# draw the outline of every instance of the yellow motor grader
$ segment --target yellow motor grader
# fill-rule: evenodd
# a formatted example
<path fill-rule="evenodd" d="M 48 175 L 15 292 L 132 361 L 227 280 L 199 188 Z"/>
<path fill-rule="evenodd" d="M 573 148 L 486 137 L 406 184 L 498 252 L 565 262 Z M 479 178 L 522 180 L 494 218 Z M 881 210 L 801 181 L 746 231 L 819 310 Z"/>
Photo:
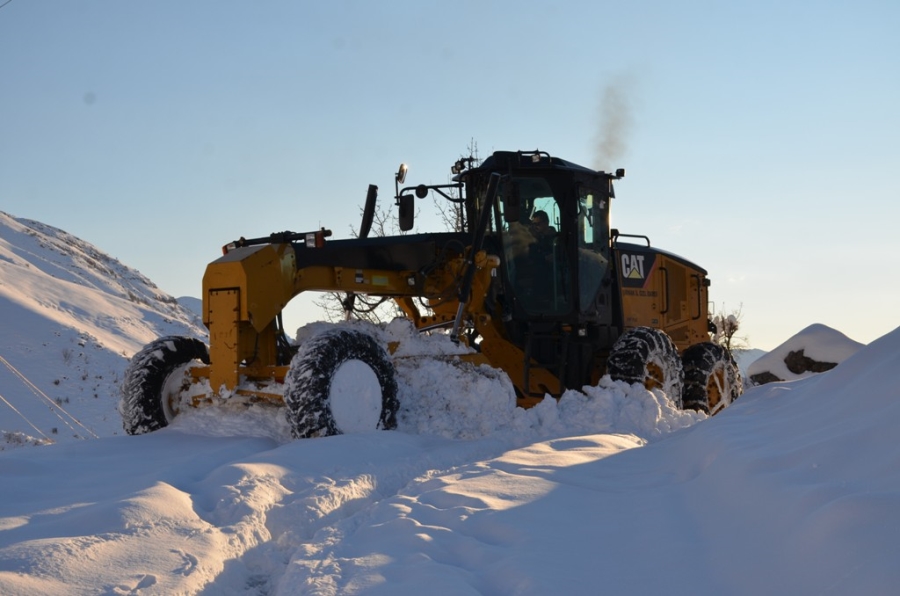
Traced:
<path fill-rule="evenodd" d="M 390 346 L 360 328 L 334 325 L 295 346 L 283 332 L 282 311 L 295 296 L 308 291 L 343 293 L 347 316 L 352 314 L 358 296 L 391 298 L 417 331 L 446 333 L 453 342 L 471 348 L 456 358 L 502 370 L 514 384 L 519 406 L 531 407 L 546 397 L 597 383 L 602 375 L 664 391 L 679 406 L 713 414 L 741 395 L 742 382 L 733 358 L 724 348 L 710 341 L 707 271 L 687 260 L 651 246 L 648 237 L 623 234 L 609 227 L 613 182 L 624 176 L 624 169 L 611 173 L 589 169 L 539 151 L 496 152 L 479 164 L 469 157 L 454 163 L 452 184 L 405 186 L 406 166 L 394 176 L 399 228 L 406 233 L 414 228 L 415 200 L 436 193 L 456 205 L 461 217 L 460 231 L 368 237 L 377 203 L 377 187 L 370 184 L 358 238 L 331 240 L 331 231 L 285 232 L 231 242 L 223 248 L 224 255 L 209 264 L 203 279 L 203 320 L 209 331 L 209 346 L 193 337 L 162 337 L 136 353 L 126 373 L 120 407 L 127 433 L 140 434 L 166 426 L 185 402 L 194 405 L 230 400 L 284 404 L 294 437 L 309 437 L 396 426 L 397 388 Z"/>

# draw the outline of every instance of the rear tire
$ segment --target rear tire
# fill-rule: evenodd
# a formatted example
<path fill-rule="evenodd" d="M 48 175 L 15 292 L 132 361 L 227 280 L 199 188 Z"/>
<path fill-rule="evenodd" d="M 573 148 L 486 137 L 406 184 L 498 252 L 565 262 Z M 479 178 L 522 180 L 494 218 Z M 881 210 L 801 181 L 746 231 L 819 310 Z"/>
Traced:
<path fill-rule="evenodd" d="M 177 414 L 177 401 L 184 384 L 184 372 L 189 364 L 198 360 L 209 364 L 208 347 L 201 341 L 190 337 L 168 336 L 151 342 L 134 355 L 126 371 L 122 385 L 119 411 L 122 417 L 124 430 L 130 435 L 144 434 L 167 426 Z"/>
<path fill-rule="evenodd" d="M 684 407 L 710 414 L 714 414 L 728 406 L 741 395 L 743 388 L 743 381 L 738 367 L 729 351 L 722 346 L 709 342 L 705 342 L 688 347 L 682 357 L 685 378 L 684 397 Z"/>
<path fill-rule="evenodd" d="M 680 408 L 682 404 L 682 391 L 684 383 L 684 374 L 678 353 L 670 337 L 664 332 L 658 329 L 647 327 L 637 327 L 627 330 L 613 345 L 607 363 L 607 371 L 611 378 L 629 383 L 640 383 L 649 390 L 660 389 Z"/>
<path fill-rule="evenodd" d="M 394 367 L 387 352 L 373 337 L 357 331 L 341 329 L 325 332 L 302 345 L 293 359 L 285 383 L 284 400 L 294 438 L 318 437 L 380 429 L 390 430 L 397 427 L 396 415 L 399 405 Z"/>

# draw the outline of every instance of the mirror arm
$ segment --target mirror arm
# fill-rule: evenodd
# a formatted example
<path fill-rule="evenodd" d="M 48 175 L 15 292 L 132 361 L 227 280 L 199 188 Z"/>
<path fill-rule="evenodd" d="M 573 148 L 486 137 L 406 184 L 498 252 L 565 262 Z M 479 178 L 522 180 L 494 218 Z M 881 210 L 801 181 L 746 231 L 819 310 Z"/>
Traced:
<path fill-rule="evenodd" d="M 421 188 L 428 190 L 433 190 L 437 192 L 447 199 L 454 202 L 464 202 L 465 198 L 459 198 L 453 197 L 443 191 L 442 189 L 458 189 L 461 193 L 464 187 L 463 183 L 454 183 L 456 184 L 434 185 L 421 185 L 414 187 L 404 187 L 397 192 L 397 197 L 410 191 L 415 192 L 419 198 L 423 198 L 428 195 L 419 196 L 417 190 Z"/>

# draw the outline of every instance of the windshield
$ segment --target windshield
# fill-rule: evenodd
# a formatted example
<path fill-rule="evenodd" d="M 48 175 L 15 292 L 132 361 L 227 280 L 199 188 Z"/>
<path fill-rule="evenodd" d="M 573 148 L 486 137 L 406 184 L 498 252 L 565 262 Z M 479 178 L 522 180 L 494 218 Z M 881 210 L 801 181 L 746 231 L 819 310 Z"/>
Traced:
<path fill-rule="evenodd" d="M 567 262 L 560 234 L 560 209 L 551 187 L 544 178 L 521 178 L 510 179 L 504 183 L 517 185 L 520 221 L 508 222 L 499 218 L 508 281 L 523 308 L 530 314 L 565 314 L 571 310 Z M 504 205 L 500 204 L 499 212 L 504 213 Z"/>
<path fill-rule="evenodd" d="M 609 258 L 608 217 L 608 199 L 600 196 L 589 190 L 583 190 L 579 196 L 578 235 L 579 304 L 582 311 L 587 311 L 592 307 L 602 283 L 607 274 Z"/>

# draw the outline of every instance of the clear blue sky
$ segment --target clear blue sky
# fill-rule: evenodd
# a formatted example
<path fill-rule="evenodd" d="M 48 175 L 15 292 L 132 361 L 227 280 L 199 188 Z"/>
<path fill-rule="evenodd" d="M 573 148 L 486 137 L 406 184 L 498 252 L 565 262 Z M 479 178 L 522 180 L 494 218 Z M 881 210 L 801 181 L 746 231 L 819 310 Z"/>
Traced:
<path fill-rule="evenodd" d="M 368 183 L 378 184 L 385 202 L 393 193 L 393 174 L 401 160 L 410 164 L 412 182 L 446 182 L 450 164 L 475 140 L 480 152 L 537 148 L 586 166 L 628 169 L 612 209 L 615 228 L 650 236 L 653 244 L 689 258 L 709 269 L 713 302 L 729 311 L 743 305 L 744 331 L 755 348 L 771 349 L 809 324 L 824 323 L 866 343 L 900 326 L 897 308 L 900 284 L 893 262 L 900 254 L 900 115 L 900 4 L 894 0 L 717 2 L 341 1 L 13 0 L 0 9 L 0 210 L 63 228 L 142 272 L 170 294 L 199 296 L 203 270 L 228 240 L 284 230 L 304 231 L 326 226 L 345 238 L 357 223 Z M 605 131 L 615 133 L 620 148 L 612 156 L 597 148 Z M 437 220 L 425 215 L 419 229 L 438 229 Z M 319 317 L 304 304 L 295 318 Z"/>

